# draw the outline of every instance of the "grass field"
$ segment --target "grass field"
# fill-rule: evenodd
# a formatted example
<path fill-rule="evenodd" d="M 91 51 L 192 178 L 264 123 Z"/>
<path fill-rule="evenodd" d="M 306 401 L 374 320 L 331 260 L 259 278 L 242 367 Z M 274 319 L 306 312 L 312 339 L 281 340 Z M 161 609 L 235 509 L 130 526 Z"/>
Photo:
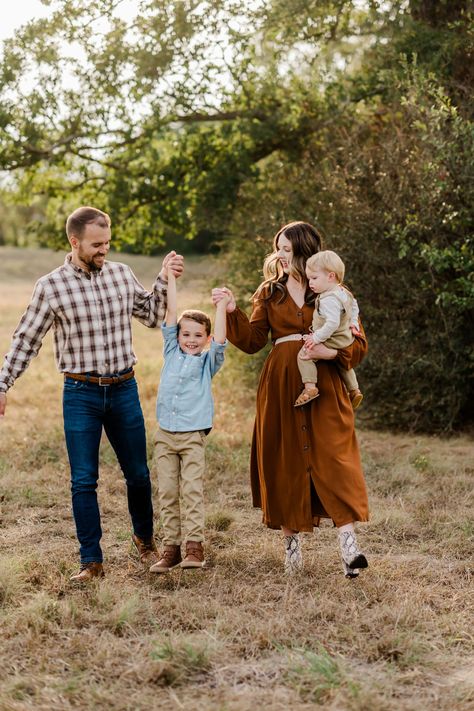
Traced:
<path fill-rule="evenodd" d="M 106 579 L 85 589 L 73 589 L 67 579 L 77 568 L 77 544 L 70 510 L 69 477 L 61 419 L 61 379 L 54 367 L 50 334 L 40 354 L 9 393 L 6 417 L 0 421 L 1 514 L 0 519 L 0 710 L 112 709 L 127 711 L 157 708 L 230 711 L 323 709 L 334 711 L 445 711 L 474 709 L 473 443 L 465 436 L 449 440 L 359 431 L 372 512 L 370 524 L 359 527 L 359 538 L 371 565 L 356 581 L 345 580 L 340 569 L 334 529 L 328 524 L 303 537 L 305 572 L 289 580 L 282 575 L 282 543 L 280 535 L 261 526 L 259 512 L 251 508 L 248 480 L 248 459 L 254 395 L 242 373 L 248 358 L 230 351 L 227 364 L 214 382 L 217 419 L 208 442 L 206 571 L 175 571 L 166 576 L 151 576 L 142 569 L 131 549 L 124 483 L 109 445 L 102 443 L 100 495 Z M 0 353 L 6 353 L 12 332 L 30 296 L 35 279 L 63 261 L 63 254 L 0 248 Z M 134 345 L 139 358 L 137 376 L 150 443 L 154 427 L 154 403 L 161 362 L 161 334 L 136 324 Z M 204 258 L 189 260 L 180 288 L 180 305 L 208 307 L 208 293 L 220 265 Z M 122 256 L 147 286 L 158 267 L 158 259 Z"/>

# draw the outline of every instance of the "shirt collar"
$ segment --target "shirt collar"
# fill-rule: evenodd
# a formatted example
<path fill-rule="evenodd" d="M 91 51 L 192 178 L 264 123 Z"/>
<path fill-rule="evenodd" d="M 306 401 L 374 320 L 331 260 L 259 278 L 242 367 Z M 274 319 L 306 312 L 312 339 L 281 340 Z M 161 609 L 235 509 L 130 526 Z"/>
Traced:
<path fill-rule="evenodd" d="M 84 277 L 90 280 L 91 278 L 91 272 L 89 272 L 76 265 L 72 261 L 72 252 L 66 255 L 64 264 L 67 270 L 71 272 L 78 277 Z M 101 275 L 106 264 L 104 261 L 104 266 L 102 269 L 95 271 L 96 275 Z"/>

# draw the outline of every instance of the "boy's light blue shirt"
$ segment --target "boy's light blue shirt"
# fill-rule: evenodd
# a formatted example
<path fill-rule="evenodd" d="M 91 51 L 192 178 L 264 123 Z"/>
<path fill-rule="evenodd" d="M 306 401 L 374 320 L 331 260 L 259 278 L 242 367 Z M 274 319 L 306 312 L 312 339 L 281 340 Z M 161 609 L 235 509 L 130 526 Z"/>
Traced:
<path fill-rule="evenodd" d="M 185 354 L 178 345 L 178 327 L 162 324 L 162 331 L 164 342 L 164 364 L 161 374 L 156 407 L 157 420 L 162 429 L 173 432 L 186 432 L 207 429 L 212 427 L 214 408 L 211 387 L 211 381 L 224 362 L 224 353 L 227 343 L 219 344 L 212 339 L 209 350 L 196 355 Z"/>

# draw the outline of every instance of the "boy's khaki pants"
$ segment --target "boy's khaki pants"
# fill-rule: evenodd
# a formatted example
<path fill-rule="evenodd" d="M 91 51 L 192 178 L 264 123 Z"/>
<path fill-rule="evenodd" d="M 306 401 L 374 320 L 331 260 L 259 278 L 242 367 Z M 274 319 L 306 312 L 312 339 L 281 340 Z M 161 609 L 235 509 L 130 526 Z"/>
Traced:
<path fill-rule="evenodd" d="M 204 534 L 203 476 L 205 468 L 205 435 L 203 431 L 181 432 L 170 432 L 158 428 L 155 440 L 154 462 L 158 472 L 158 482 L 159 498 L 164 535 L 163 544 L 168 545 L 181 545 L 182 539 L 203 542 Z M 184 537 L 182 532 L 181 513 L 183 520 Z"/>

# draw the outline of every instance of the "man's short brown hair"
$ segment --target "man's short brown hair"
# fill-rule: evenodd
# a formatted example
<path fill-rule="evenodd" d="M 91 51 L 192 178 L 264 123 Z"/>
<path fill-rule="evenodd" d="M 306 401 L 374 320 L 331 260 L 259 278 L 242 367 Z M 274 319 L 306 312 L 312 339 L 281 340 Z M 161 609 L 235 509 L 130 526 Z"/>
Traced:
<path fill-rule="evenodd" d="M 208 315 L 202 311 L 189 309 L 191 310 L 185 310 L 180 316 L 177 324 L 178 326 L 178 331 L 179 333 L 181 323 L 183 319 L 191 320 L 205 326 L 207 336 L 209 336 L 211 332 L 211 321 Z"/>
<path fill-rule="evenodd" d="M 83 235 L 86 228 L 87 224 L 96 224 L 105 228 L 111 226 L 111 221 L 108 214 L 95 208 L 88 206 L 83 206 L 78 208 L 68 216 L 66 224 L 66 232 L 69 239 L 73 235 L 80 239 Z"/>

